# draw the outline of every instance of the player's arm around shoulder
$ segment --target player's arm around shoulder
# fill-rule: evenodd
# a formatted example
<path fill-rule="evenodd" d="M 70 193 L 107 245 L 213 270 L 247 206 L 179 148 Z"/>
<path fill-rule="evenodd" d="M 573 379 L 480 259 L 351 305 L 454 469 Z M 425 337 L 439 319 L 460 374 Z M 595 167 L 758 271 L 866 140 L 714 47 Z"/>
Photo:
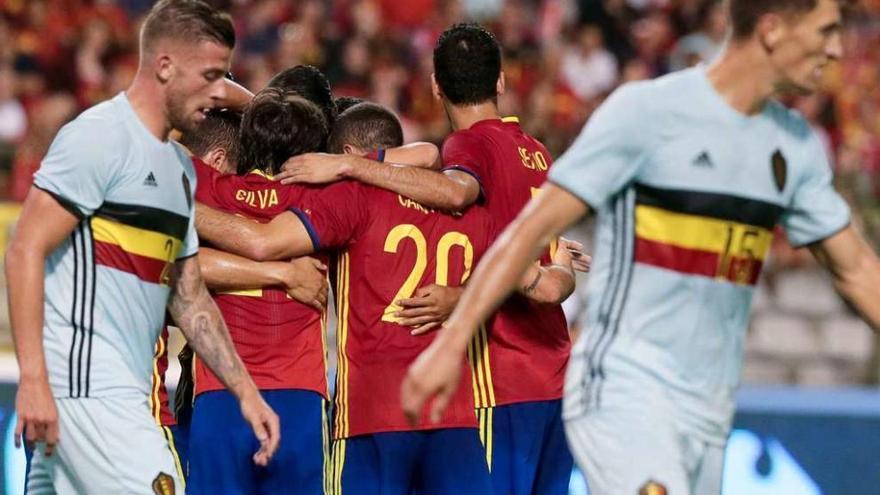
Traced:
<path fill-rule="evenodd" d="M 427 207 L 449 211 L 461 211 L 477 200 L 481 191 L 479 182 L 471 175 L 457 170 L 437 171 L 438 161 L 435 157 L 430 166 L 424 166 L 431 158 L 430 154 L 416 158 L 420 151 L 397 148 L 386 152 L 395 156 L 385 157 L 386 163 L 351 154 L 339 155 L 312 153 L 292 157 L 284 166 L 284 172 L 278 176 L 284 184 L 297 183 L 320 184 L 350 179 L 391 191 L 414 200 Z M 412 160 L 409 166 L 400 165 L 405 160 Z M 422 143 L 418 146 L 431 145 L 428 143 Z"/>
<path fill-rule="evenodd" d="M 263 224 L 235 215 L 225 213 L 200 203 L 196 204 L 196 228 L 200 237 L 207 240 L 222 250 L 258 261 L 266 261 L 287 259 L 312 253 L 314 249 L 309 233 L 297 215 L 292 212 L 285 212 L 275 217 L 271 222 Z"/>
<path fill-rule="evenodd" d="M 57 409 L 49 386 L 48 373 L 43 347 L 44 299 L 44 268 L 46 259 L 76 227 L 79 219 L 46 191 L 33 187 L 25 200 L 22 211 L 5 256 L 5 270 L 8 290 L 10 319 L 16 354 L 20 369 L 20 376 L 16 399 L 16 410 L 18 417 L 15 433 L 15 444 L 20 447 L 22 435 L 31 446 L 38 441 L 46 443 L 45 454 L 50 456 L 59 437 Z"/>
<path fill-rule="evenodd" d="M 236 352 L 223 319 L 201 277 L 199 263 L 195 255 L 175 261 L 172 271 L 172 290 L 168 305 L 169 312 L 185 336 L 192 349 L 239 400 L 243 416 L 251 425 L 261 445 L 259 451 L 254 454 L 254 463 L 263 466 L 267 464 L 277 449 L 280 439 L 279 418 L 263 399 Z"/>
<path fill-rule="evenodd" d="M 864 319 L 876 331 L 880 331 L 880 260 L 851 224 L 839 232 L 810 246 L 811 251 L 817 259 L 832 275 L 836 289 L 853 304 Z"/>

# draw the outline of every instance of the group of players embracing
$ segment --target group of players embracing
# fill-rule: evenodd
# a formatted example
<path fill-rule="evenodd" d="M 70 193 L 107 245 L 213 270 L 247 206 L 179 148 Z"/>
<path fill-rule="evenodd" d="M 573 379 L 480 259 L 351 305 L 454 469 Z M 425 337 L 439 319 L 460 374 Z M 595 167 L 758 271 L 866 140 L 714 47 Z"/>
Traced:
<path fill-rule="evenodd" d="M 150 410 L 166 435 L 188 493 L 481 494 L 566 494 L 572 466 L 561 418 L 562 384 L 570 348 L 567 326 L 560 304 L 574 289 L 574 271 L 589 268 L 578 242 L 555 240 L 522 278 L 519 290 L 478 334 L 461 364 L 463 379 L 443 412 L 407 418 L 401 405 L 401 387 L 409 365 L 427 348 L 440 324 L 450 314 L 467 279 L 493 240 L 544 184 L 551 158 L 544 146 L 521 129 L 516 118 L 500 118 L 496 98 L 504 89 L 500 48 L 491 33 L 474 24 L 453 26 L 441 35 L 435 50 L 434 93 L 442 100 L 455 132 L 447 138 L 441 152 L 431 143 L 404 144 L 401 123 L 388 108 L 352 97 L 333 97 L 327 78 L 315 67 L 301 65 L 281 71 L 251 99 L 247 90 L 230 86 L 242 108 L 207 111 L 204 121 L 178 138 L 191 154 L 197 182 L 194 193 L 201 273 L 225 321 L 235 348 L 266 402 L 280 418 L 280 445 L 266 466 L 254 464 L 253 455 L 260 447 L 231 390 L 186 346 L 180 356 L 183 370 L 172 415 L 163 383 L 167 365 L 167 326 L 157 342 Z M 334 282 L 337 359 L 334 395 L 327 386 L 327 274 Z"/>

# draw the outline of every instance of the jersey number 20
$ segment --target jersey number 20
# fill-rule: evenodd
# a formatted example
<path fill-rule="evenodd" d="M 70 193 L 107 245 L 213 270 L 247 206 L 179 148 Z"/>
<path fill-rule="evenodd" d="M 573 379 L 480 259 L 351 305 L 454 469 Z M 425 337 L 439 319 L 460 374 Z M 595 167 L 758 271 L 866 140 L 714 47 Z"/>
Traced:
<path fill-rule="evenodd" d="M 427 267 L 428 257 L 428 248 L 425 236 L 417 226 L 410 224 L 402 224 L 394 227 L 385 238 L 384 251 L 390 253 L 397 253 L 401 243 L 405 239 L 411 240 L 416 248 L 416 261 L 407 278 L 383 313 L 382 321 L 396 323 L 400 319 L 393 315 L 402 309 L 395 301 L 411 297 L 417 288 L 419 282 L 422 278 Z M 436 246 L 436 273 L 435 284 L 445 286 L 449 284 L 449 252 L 455 245 L 464 249 L 464 270 L 459 284 L 465 283 L 470 274 L 474 258 L 473 247 L 469 239 L 465 234 L 452 231 L 443 235 Z"/>

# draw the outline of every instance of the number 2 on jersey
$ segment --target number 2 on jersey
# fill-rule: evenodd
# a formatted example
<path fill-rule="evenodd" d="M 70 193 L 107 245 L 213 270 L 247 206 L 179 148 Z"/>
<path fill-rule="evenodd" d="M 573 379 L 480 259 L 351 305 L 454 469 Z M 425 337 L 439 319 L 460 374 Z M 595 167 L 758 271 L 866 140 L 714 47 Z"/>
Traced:
<path fill-rule="evenodd" d="M 396 323 L 400 319 L 393 315 L 402 309 L 395 301 L 411 297 L 416 290 L 419 282 L 423 276 L 428 264 L 428 248 L 425 236 L 417 226 L 410 224 L 402 224 L 394 227 L 385 238 L 384 251 L 390 253 L 397 253 L 402 242 L 406 239 L 412 240 L 416 248 L 416 261 L 405 281 L 383 313 L 382 321 Z M 452 248 L 458 246 L 464 249 L 464 270 L 459 283 L 464 283 L 470 275 L 473 262 L 473 245 L 465 234 L 452 231 L 443 235 L 436 246 L 436 271 L 435 284 L 444 286 L 448 285 L 449 269 L 449 255 Z"/>

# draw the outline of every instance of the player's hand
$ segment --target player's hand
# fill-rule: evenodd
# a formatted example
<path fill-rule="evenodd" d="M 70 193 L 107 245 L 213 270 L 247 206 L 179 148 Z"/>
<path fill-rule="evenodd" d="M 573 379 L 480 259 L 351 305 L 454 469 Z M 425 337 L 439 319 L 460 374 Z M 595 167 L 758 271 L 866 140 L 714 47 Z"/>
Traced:
<path fill-rule="evenodd" d="M 412 297 L 395 302 L 404 309 L 394 314 L 399 318 L 398 324 L 409 327 L 416 327 L 411 331 L 411 335 L 420 335 L 436 328 L 449 317 L 456 305 L 463 291 L 462 287 L 450 287 L 433 284 L 418 289 Z"/>
<path fill-rule="evenodd" d="M 554 255 L 552 260 L 554 264 L 565 266 L 577 271 L 584 272 L 589 272 L 591 264 L 592 258 L 584 253 L 584 247 L 582 243 L 562 237 L 559 237 L 558 247 Z"/>
<path fill-rule="evenodd" d="M 435 338 L 429 347 L 422 352 L 410 366 L 402 384 L 401 393 L 401 402 L 405 414 L 412 425 L 418 425 L 426 404 L 430 403 L 429 419 L 434 424 L 439 422 L 443 413 L 459 385 L 463 359 L 463 355 L 447 345 L 443 338 Z"/>
<path fill-rule="evenodd" d="M 323 153 L 308 153 L 289 158 L 282 167 L 282 171 L 275 176 L 276 180 L 280 180 L 282 184 L 300 183 L 315 184 L 324 184 L 338 181 L 344 178 L 344 173 L 349 166 L 345 155 L 338 155 Z"/>
<path fill-rule="evenodd" d="M 45 442 L 46 446 L 44 452 L 46 456 L 51 456 L 59 440 L 58 414 L 56 405 L 49 386 L 48 379 L 44 378 L 40 379 L 35 378 L 31 379 L 21 378 L 16 396 L 16 404 L 17 420 L 14 437 L 16 447 L 21 447 L 23 435 L 29 449 L 33 449 L 36 442 Z"/>
<path fill-rule="evenodd" d="M 256 465 L 266 467 L 278 448 L 280 441 L 280 421 L 278 416 L 263 399 L 256 387 L 241 399 L 240 404 L 242 414 L 244 418 L 251 426 L 257 439 L 260 443 L 260 448 L 253 456 L 253 460 Z"/>
<path fill-rule="evenodd" d="M 327 267 L 318 260 L 310 257 L 293 258 L 290 262 L 284 263 L 285 271 L 283 278 L 286 291 L 291 298 L 320 310 L 326 307 L 328 295 L 329 284 L 326 274 Z"/>

